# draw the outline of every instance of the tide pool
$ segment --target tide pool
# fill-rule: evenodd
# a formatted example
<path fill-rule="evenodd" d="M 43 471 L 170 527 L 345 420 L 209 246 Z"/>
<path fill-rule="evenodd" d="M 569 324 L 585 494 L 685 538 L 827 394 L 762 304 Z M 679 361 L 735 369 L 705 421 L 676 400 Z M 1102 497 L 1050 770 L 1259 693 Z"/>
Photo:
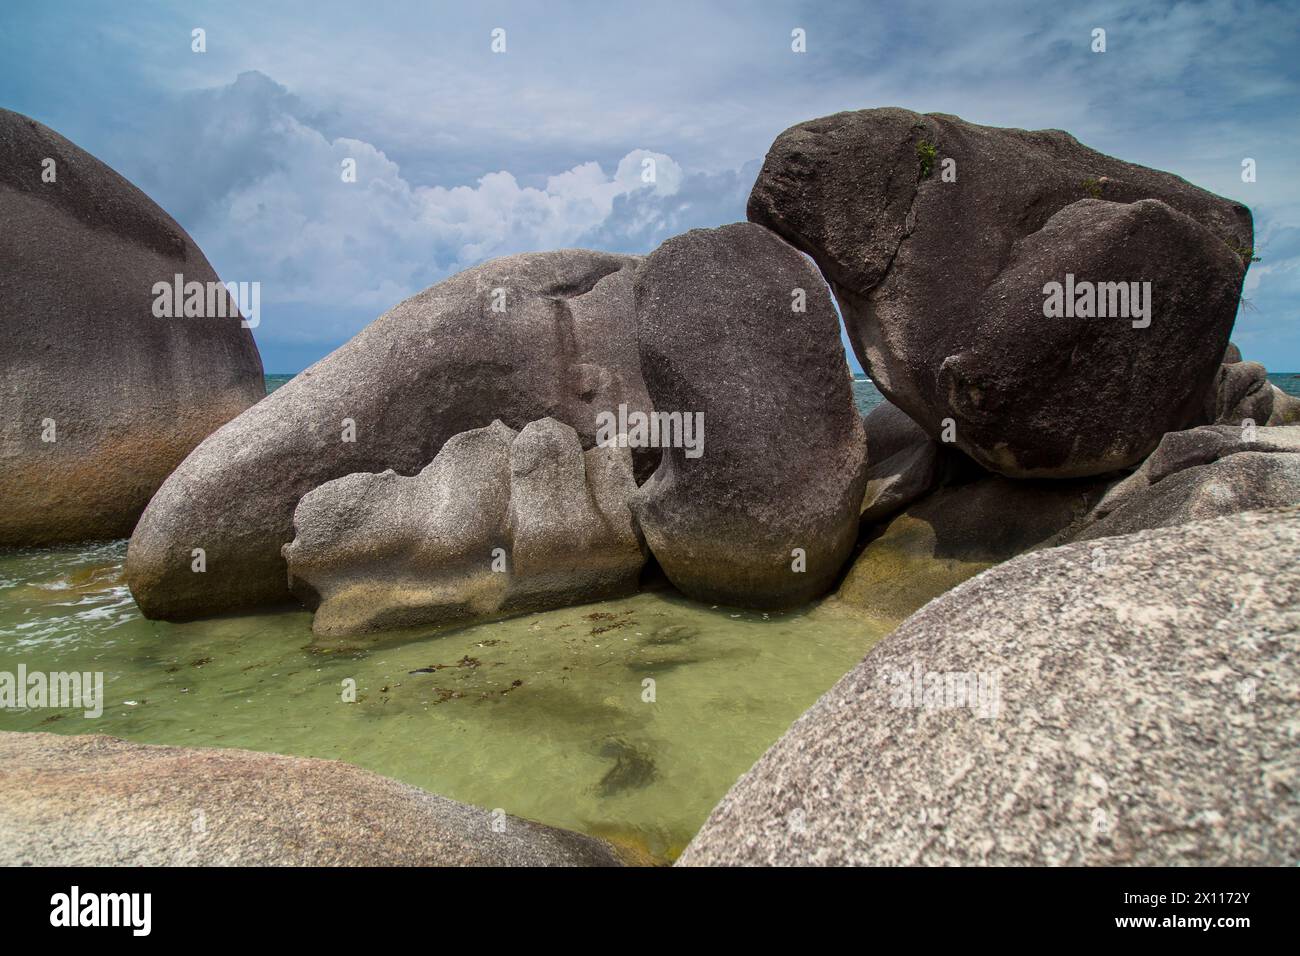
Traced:
<path fill-rule="evenodd" d="M 122 578 L 125 543 L 0 552 L 0 671 L 103 673 L 103 715 L 89 720 L 81 708 L 0 709 L 0 730 L 103 733 L 145 743 L 232 747 L 344 760 L 451 798 L 633 845 L 664 861 L 675 857 L 728 788 L 801 713 L 856 663 L 887 629 L 829 603 L 780 615 L 690 603 L 669 590 L 478 625 L 363 638 L 316 640 L 307 611 L 292 609 L 179 624 L 149 621 L 140 616 Z"/>

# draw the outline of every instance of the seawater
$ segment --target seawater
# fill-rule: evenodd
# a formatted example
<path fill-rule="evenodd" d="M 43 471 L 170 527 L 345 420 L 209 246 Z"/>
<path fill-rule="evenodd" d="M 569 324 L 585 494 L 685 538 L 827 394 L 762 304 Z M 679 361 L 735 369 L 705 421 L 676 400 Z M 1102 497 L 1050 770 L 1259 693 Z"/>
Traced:
<path fill-rule="evenodd" d="M 178 624 L 143 619 L 123 582 L 124 541 L 88 546 L 0 552 L 0 670 L 103 672 L 105 701 L 102 717 L 88 720 L 79 709 L 0 710 L 0 730 L 108 734 L 144 743 L 239 748 L 344 760 L 460 801 L 610 838 L 667 861 L 677 855 L 727 789 L 798 716 L 860 659 L 887 630 L 830 603 L 776 615 L 695 604 L 669 590 L 472 626 L 357 639 L 315 639 L 307 611 L 291 609 Z M 348 682 L 355 682 L 355 703 L 345 700 Z"/>

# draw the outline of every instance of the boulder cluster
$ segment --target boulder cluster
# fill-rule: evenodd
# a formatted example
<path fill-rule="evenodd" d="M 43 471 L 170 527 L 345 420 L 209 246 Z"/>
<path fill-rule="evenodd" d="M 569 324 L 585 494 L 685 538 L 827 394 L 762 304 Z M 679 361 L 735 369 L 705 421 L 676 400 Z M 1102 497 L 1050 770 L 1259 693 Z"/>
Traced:
<path fill-rule="evenodd" d="M 1300 405 L 1229 341 L 1254 240 L 1250 210 L 1171 175 L 1099 154 L 1063 132 L 980 127 L 953 116 L 876 108 L 811 120 L 781 133 L 765 158 L 743 222 L 674 236 L 644 258 L 574 249 L 501 257 L 460 273 L 397 305 L 340 348 L 259 402 L 261 363 L 239 321 L 154 319 L 144 299 L 155 277 L 212 272 L 183 230 L 114 172 L 35 122 L 0 111 L 0 146 L 21 159 L 0 171 L 6 265 L 0 381 L 7 395 L 0 483 L 21 506 L 0 517 L 0 545 L 132 533 L 125 573 L 144 615 L 178 621 L 298 599 L 314 610 L 317 633 L 344 634 L 506 615 L 627 594 L 656 567 L 689 599 L 776 610 L 826 597 L 900 627 L 796 724 L 723 801 L 682 860 L 691 863 L 1276 863 L 1296 857 L 1296 816 L 1272 811 L 1300 785 L 1284 731 L 1294 720 L 1294 609 L 1300 601 Z M 840 319 L 858 359 L 888 401 L 861 417 L 845 374 Z M 33 177 L 42 155 L 60 157 L 59 186 L 47 190 Z M 59 421 L 58 447 L 40 443 L 42 419 Z M 68 353 L 98 342 L 94 363 Z"/>

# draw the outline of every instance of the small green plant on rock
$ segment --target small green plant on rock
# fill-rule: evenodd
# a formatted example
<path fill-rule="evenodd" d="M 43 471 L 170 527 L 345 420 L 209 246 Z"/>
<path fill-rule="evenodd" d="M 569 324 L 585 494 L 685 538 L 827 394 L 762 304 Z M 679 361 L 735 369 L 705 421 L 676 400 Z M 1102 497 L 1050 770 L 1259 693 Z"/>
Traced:
<path fill-rule="evenodd" d="M 937 146 L 925 140 L 921 140 L 916 145 L 916 153 L 920 162 L 921 178 L 927 178 L 931 175 L 937 155 Z"/>
<path fill-rule="evenodd" d="M 1083 179 L 1082 186 L 1091 198 L 1100 199 L 1102 195 L 1102 183 L 1100 179 L 1094 178 Z"/>
<path fill-rule="evenodd" d="M 1228 239 L 1226 241 L 1230 249 L 1237 255 L 1247 262 L 1258 262 L 1262 260 L 1257 256 L 1254 253 L 1253 247 L 1239 246 L 1232 240 Z"/>

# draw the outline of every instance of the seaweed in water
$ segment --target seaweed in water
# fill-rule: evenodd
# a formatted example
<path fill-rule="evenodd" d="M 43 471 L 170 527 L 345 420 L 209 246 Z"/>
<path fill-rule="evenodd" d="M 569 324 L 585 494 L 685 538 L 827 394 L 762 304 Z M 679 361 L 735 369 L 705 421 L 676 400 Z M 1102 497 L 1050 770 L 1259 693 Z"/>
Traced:
<path fill-rule="evenodd" d="M 614 764 L 603 776 L 598 787 L 602 796 L 612 796 L 624 791 L 642 788 L 650 784 L 657 776 L 657 770 L 653 757 L 637 749 L 623 739 L 611 738 L 604 743 L 599 753 L 601 757 L 614 760 Z"/>

